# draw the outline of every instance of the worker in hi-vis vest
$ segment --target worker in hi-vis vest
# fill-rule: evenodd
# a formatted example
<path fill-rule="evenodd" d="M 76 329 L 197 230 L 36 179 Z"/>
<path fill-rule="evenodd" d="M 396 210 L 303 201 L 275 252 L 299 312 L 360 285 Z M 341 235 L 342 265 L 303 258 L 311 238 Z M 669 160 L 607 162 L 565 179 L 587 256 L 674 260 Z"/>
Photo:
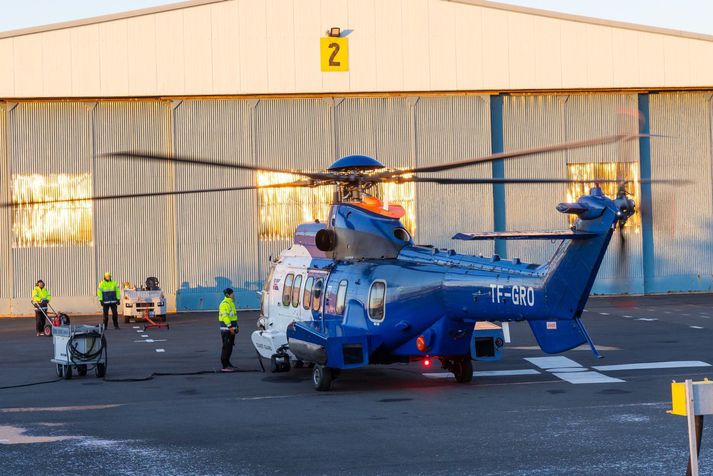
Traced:
<path fill-rule="evenodd" d="M 36 336 L 43 336 L 44 334 L 45 318 L 48 306 L 48 304 L 52 297 L 50 291 L 46 288 L 43 280 L 38 280 L 32 292 L 32 301 L 35 305 L 36 327 Z"/>
<path fill-rule="evenodd" d="M 117 306 L 121 297 L 121 291 L 118 283 L 112 279 L 111 273 L 105 272 L 103 280 L 98 283 L 97 296 L 103 309 L 103 323 L 105 327 L 107 327 L 108 321 L 108 312 L 111 308 L 114 328 L 115 329 L 119 330 L 117 310 Z"/>
<path fill-rule="evenodd" d="M 234 291 L 230 288 L 224 289 L 224 298 L 219 307 L 219 319 L 222 342 L 221 361 L 223 372 L 232 372 L 237 370 L 230 362 L 236 335 L 239 331 L 236 305 L 234 299 Z"/>

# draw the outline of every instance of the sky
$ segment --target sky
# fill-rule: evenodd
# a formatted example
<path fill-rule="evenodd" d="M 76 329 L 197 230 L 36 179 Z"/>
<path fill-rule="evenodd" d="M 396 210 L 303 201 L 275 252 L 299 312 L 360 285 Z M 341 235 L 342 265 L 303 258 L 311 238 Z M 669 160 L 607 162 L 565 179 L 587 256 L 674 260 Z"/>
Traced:
<path fill-rule="evenodd" d="M 640 24 L 713 35 L 713 1 L 709 0 L 499 0 L 499 2 L 599 18 Z M 176 0 L 0 0 L 0 32 L 29 27 L 73 20 L 172 3 Z"/>

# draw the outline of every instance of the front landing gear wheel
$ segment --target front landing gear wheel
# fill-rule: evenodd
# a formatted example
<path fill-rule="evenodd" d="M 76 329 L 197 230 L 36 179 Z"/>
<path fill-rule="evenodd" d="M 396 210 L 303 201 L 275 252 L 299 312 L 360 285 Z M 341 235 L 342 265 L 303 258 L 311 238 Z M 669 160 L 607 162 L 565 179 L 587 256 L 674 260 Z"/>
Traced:
<path fill-rule="evenodd" d="M 333 378 L 332 374 L 332 370 L 322 365 L 318 364 L 314 365 L 312 374 L 314 386 L 317 391 L 326 391 L 330 390 Z"/>
<path fill-rule="evenodd" d="M 452 371 L 454 375 L 457 382 L 462 383 L 468 383 L 472 381 L 473 375 L 473 367 L 471 359 L 468 357 L 463 357 L 465 358 L 455 360 L 453 363 Z"/>

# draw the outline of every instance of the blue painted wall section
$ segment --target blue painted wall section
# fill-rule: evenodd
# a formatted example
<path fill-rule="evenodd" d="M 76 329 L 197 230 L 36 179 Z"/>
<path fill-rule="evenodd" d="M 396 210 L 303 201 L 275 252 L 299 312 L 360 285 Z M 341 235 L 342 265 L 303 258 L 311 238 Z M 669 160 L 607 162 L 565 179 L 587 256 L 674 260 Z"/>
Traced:
<path fill-rule="evenodd" d="M 503 125 L 503 95 L 492 95 L 490 99 L 491 148 L 493 154 L 504 152 Z M 493 187 L 493 201 L 494 231 L 506 231 L 506 207 L 505 184 L 495 184 Z M 505 178 L 504 160 L 497 160 L 492 162 L 492 178 Z M 496 240 L 494 246 L 494 252 L 502 257 L 507 257 L 506 240 Z"/>
<path fill-rule="evenodd" d="M 650 183 L 641 183 L 641 200 L 640 209 L 645 212 L 641 214 L 642 228 L 642 243 L 644 286 L 644 292 L 647 293 L 651 292 L 652 282 L 655 275 L 655 264 L 653 230 L 652 203 L 652 191 Z M 642 179 L 651 179 L 651 146 L 649 137 L 641 137 L 639 140 L 639 151 L 640 171 Z M 638 108 L 643 118 L 641 134 L 650 134 L 649 94 L 643 93 L 638 95 Z"/>

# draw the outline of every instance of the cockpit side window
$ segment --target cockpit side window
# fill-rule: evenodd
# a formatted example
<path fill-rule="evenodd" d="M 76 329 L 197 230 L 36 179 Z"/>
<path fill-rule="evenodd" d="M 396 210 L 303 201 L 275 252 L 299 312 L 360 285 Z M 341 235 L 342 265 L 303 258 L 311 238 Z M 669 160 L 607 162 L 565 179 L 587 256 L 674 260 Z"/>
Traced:
<path fill-rule="evenodd" d="M 374 281 L 371 286 L 369 293 L 368 306 L 368 314 L 371 320 L 380 321 L 384 319 L 385 311 L 385 297 L 386 283 L 383 281 Z"/>
<path fill-rule="evenodd" d="M 294 275 L 291 273 L 286 276 L 283 284 L 282 303 L 283 306 L 289 306 L 291 298 Z"/>
<path fill-rule="evenodd" d="M 336 314 L 343 314 L 346 306 L 346 296 L 348 284 L 348 280 L 341 280 L 338 287 L 337 294 L 336 306 L 335 310 Z"/>

